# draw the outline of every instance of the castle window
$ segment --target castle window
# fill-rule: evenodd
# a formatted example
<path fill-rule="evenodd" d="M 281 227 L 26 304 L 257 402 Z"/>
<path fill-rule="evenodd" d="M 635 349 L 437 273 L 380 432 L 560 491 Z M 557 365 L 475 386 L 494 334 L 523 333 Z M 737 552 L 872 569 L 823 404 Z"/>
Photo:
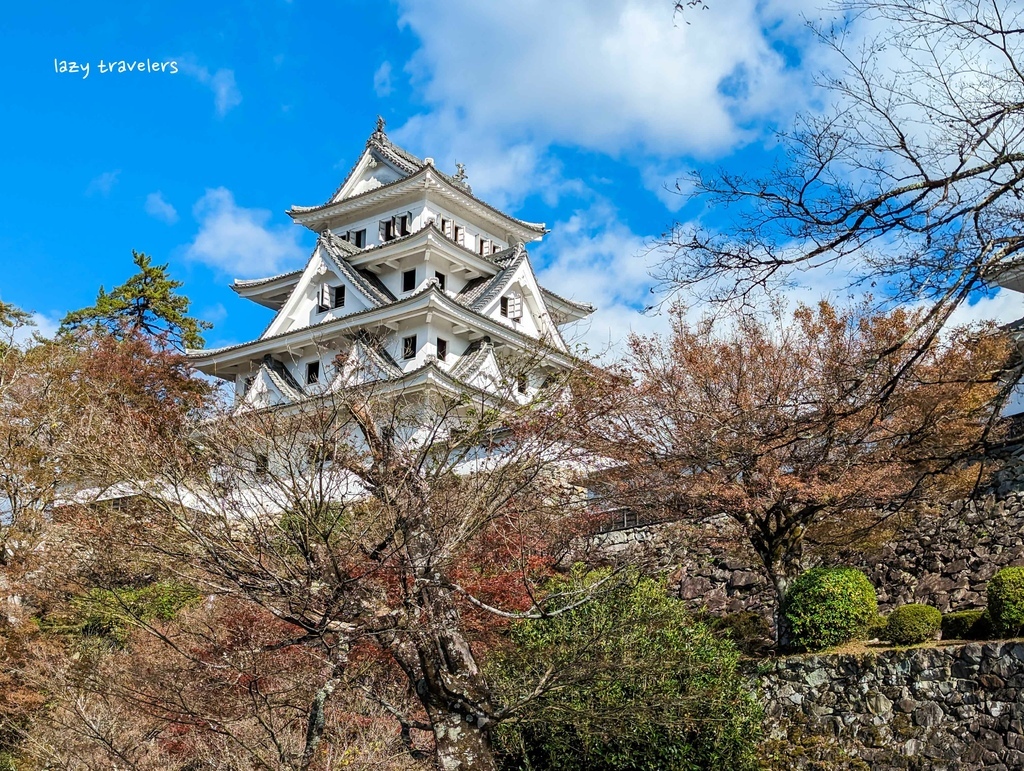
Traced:
<path fill-rule="evenodd" d="M 441 361 L 445 361 L 447 356 L 448 344 L 447 340 L 438 337 L 436 350 L 437 359 Z"/>
<path fill-rule="evenodd" d="M 317 303 L 317 311 L 321 313 L 325 312 L 332 307 L 331 287 L 327 284 L 321 284 L 318 290 Z"/>
<path fill-rule="evenodd" d="M 407 337 L 403 338 L 403 359 L 407 360 L 416 358 L 417 348 L 417 335 L 412 335 Z"/>
<path fill-rule="evenodd" d="M 306 384 L 313 384 L 319 382 L 320 376 L 320 361 L 315 361 L 306 364 Z"/>
<path fill-rule="evenodd" d="M 416 285 L 416 270 L 414 269 L 403 272 L 402 276 L 403 292 L 410 292 L 414 290 Z"/>
<path fill-rule="evenodd" d="M 515 294 L 511 294 L 500 299 L 500 315 L 514 321 L 519 321 L 522 317 L 522 296 Z"/>
<path fill-rule="evenodd" d="M 345 286 L 333 287 L 333 301 L 332 306 L 335 308 L 340 308 L 345 306 L 346 289 Z"/>
<path fill-rule="evenodd" d="M 479 244 L 478 253 L 482 256 L 488 255 L 492 253 L 492 248 L 491 250 L 492 242 L 488 239 L 486 239 L 481 236 L 479 238 Z"/>
<path fill-rule="evenodd" d="M 312 442 L 307 449 L 307 459 L 310 466 L 315 467 L 321 466 L 334 460 L 334 449 L 332 445 L 319 442 Z"/>
<path fill-rule="evenodd" d="M 351 243 L 358 248 L 362 248 L 365 246 L 366 238 L 366 229 L 362 229 L 357 231 L 347 231 L 343 238 L 345 240 Z"/>
<path fill-rule="evenodd" d="M 263 476 L 269 473 L 269 457 L 265 454 L 257 454 L 254 458 L 254 470 L 257 475 Z"/>
<path fill-rule="evenodd" d="M 435 276 L 438 281 L 439 287 L 442 291 L 446 289 L 446 274 L 436 271 L 435 272 Z"/>
<path fill-rule="evenodd" d="M 447 238 L 452 239 L 453 237 L 453 224 L 451 219 L 439 217 L 437 221 L 437 227 Z"/>
<path fill-rule="evenodd" d="M 523 394 L 527 393 L 528 384 L 528 380 L 526 375 L 519 375 L 517 378 L 517 389 L 519 393 Z"/>
<path fill-rule="evenodd" d="M 458 244 L 464 246 L 465 236 L 465 229 L 463 226 L 455 224 L 453 227 L 453 240 Z"/>

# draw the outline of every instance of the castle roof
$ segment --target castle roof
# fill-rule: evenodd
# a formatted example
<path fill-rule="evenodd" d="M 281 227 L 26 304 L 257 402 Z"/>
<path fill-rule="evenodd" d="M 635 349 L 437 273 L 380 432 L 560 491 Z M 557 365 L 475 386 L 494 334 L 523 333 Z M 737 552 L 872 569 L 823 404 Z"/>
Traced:
<path fill-rule="evenodd" d="M 312 206 L 293 205 L 287 212 L 297 223 L 308 225 L 322 220 L 332 215 L 346 213 L 376 199 L 418 188 L 432 187 L 448 197 L 460 199 L 478 213 L 503 220 L 531 241 L 547 233 L 544 223 L 533 223 L 513 217 L 473 195 L 471 189 L 464 181 L 440 171 L 432 163 L 419 158 L 391 142 L 380 128 L 368 140 L 364 152 L 326 203 Z M 342 198 L 341 194 L 357 172 L 368 153 L 381 158 L 401 175 L 399 179 L 362 192 Z"/>

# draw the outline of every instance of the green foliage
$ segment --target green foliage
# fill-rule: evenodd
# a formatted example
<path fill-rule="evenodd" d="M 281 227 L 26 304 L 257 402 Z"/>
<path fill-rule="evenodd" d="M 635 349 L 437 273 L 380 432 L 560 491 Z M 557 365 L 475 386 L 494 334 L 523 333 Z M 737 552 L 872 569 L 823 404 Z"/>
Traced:
<path fill-rule="evenodd" d="M 1001 636 L 1017 636 L 1024 627 L 1024 567 L 1005 567 L 998 571 L 988 584 L 988 612 L 994 631 Z"/>
<path fill-rule="evenodd" d="M 17 771 L 17 765 L 16 758 L 9 753 L 0 751 L 0 771 Z"/>
<path fill-rule="evenodd" d="M 153 265 L 151 257 L 133 250 L 133 261 L 140 271 L 108 293 L 101 287 L 94 306 L 71 312 L 62 321 L 62 330 L 72 330 L 81 326 L 93 326 L 103 328 L 115 335 L 144 333 L 154 338 L 166 341 L 177 348 L 191 347 L 196 348 L 202 347 L 204 342 L 201 332 L 212 327 L 209 323 L 188 316 L 190 302 L 188 298 L 175 292 L 183 283 L 171 279 L 167 271 L 168 265 Z"/>
<path fill-rule="evenodd" d="M 986 611 L 978 609 L 974 610 L 959 611 L 948 613 L 943 616 L 941 626 L 942 639 L 954 639 L 973 640 L 986 639 L 991 636 L 991 625 Z"/>
<path fill-rule="evenodd" d="M 751 611 L 742 611 L 734 613 L 729 613 L 719 616 L 711 616 L 704 620 L 717 635 L 731 640 L 741 652 L 747 655 L 759 655 L 764 653 L 773 645 L 772 632 L 768 620 L 758 613 Z"/>
<path fill-rule="evenodd" d="M 133 629 L 141 623 L 171 620 L 181 609 L 197 600 L 200 595 L 196 590 L 190 587 L 172 583 L 157 582 L 137 589 L 119 589 L 111 590 L 94 588 L 74 600 L 70 623 L 65 629 L 83 636 L 100 637 L 120 646 L 126 643 Z"/>
<path fill-rule="evenodd" d="M 29 314 L 12 304 L 0 301 L 0 326 L 10 328 L 31 323 L 31 318 Z"/>
<path fill-rule="evenodd" d="M 914 603 L 898 607 L 889 615 L 884 638 L 897 645 L 909 645 L 923 642 L 936 637 L 940 630 L 942 623 L 942 614 L 936 608 L 923 604 Z"/>
<path fill-rule="evenodd" d="M 547 674 L 550 689 L 526 703 L 513 720 L 499 724 L 494 737 L 505 769 L 548 769 L 552 771 L 681 770 L 712 768 L 748 769 L 756 767 L 753 753 L 761 732 L 761 711 L 736 668 L 739 656 L 734 644 L 715 635 L 707 625 L 694 621 L 680 602 L 666 596 L 663 585 L 650 579 L 632 580 L 569 612 L 548 619 L 517 622 L 510 631 L 510 647 L 492 660 L 490 676 L 504 704 L 516 704 L 528 697 Z M 578 592 L 602 575 L 578 573 L 549 587 L 552 592 Z"/>
<path fill-rule="evenodd" d="M 865 630 L 864 635 L 865 639 L 869 640 L 876 639 L 886 639 L 887 617 L 879 613 L 873 621 L 871 621 Z"/>
<path fill-rule="evenodd" d="M 781 611 L 789 630 L 791 643 L 796 649 L 812 651 L 842 644 L 861 636 L 878 616 L 876 592 L 865 574 L 857 569 L 841 567 L 830 568 L 820 567 L 805 572 L 795 580 L 783 601 Z"/>

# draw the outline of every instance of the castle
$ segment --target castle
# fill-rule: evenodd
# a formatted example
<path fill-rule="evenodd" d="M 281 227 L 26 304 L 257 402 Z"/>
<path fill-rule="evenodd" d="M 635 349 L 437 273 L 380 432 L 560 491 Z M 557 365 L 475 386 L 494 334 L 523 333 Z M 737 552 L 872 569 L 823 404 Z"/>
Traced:
<path fill-rule="evenodd" d="M 474 196 L 461 163 L 453 176 L 439 171 L 431 158 L 420 159 L 389 141 L 380 118 L 360 157 L 328 202 L 315 206 L 294 206 L 287 212 L 294 221 L 318 233 L 316 246 L 304 267 L 280 275 L 250 280 L 235 280 L 231 288 L 240 296 L 277 311 L 267 328 L 255 340 L 222 348 L 187 351 L 198 370 L 234 384 L 238 409 L 292 404 L 316 395 L 373 382 L 383 390 L 409 392 L 435 388 L 450 392 L 507 393 L 527 402 L 555 371 L 571 365 L 572 358 L 560 328 L 592 314 L 594 307 L 559 296 L 539 285 L 526 246 L 548 232 L 543 224 L 517 220 Z M 543 351 L 529 371 L 510 366 L 512 359 Z"/>

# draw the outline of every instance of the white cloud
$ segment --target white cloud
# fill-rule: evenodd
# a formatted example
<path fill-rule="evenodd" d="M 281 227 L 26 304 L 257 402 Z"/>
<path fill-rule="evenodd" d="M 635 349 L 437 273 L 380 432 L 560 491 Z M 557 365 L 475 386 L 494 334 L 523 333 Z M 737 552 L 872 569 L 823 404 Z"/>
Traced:
<path fill-rule="evenodd" d="M 681 167 L 668 169 L 660 165 L 650 165 L 641 171 L 645 188 L 653 192 L 661 203 L 671 212 L 677 212 L 686 202 L 686 194 L 694 188 L 686 176 L 688 169 Z"/>
<path fill-rule="evenodd" d="M 671 3 L 658 0 L 566 0 L 556 3 L 540 0 L 503 4 L 455 0 L 440 5 L 426 0 L 403 0 L 401 21 L 418 35 L 422 45 L 406 68 L 434 113 L 455 112 L 471 133 L 496 128 L 503 133 L 520 132 L 543 143 L 562 142 L 613 154 L 639 146 L 652 153 L 712 155 L 732 148 L 746 136 L 745 124 L 759 116 L 788 113 L 805 88 L 806 73 L 788 68 L 785 57 L 772 46 L 769 34 L 798 34 L 778 25 L 780 15 L 797 16 L 792 8 L 750 0 L 716 3 L 689 25 L 675 23 Z"/>
<path fill-rule="evenodd" d="M 280 272 L 284 269 L 297 267 L 305 262 L 306 252 L 299 243 L 300 230 L 292 226 L 270 225 L 271 212 L 263 209 L 248 209 L 237 205 L 231 192 L 224 187 L 207 190 L 194 206 L 193 213 L 200 225 L 199 232 L 187 249 L 187 256 L 238 277 L 257 277 Z"/>
<path fill-rule="evenodd" d="M 87 196 L 99 195 L 107 197 L 118 180 L 121 170 L 117 170 L 104 172 L 91 180 L 85 191 Z"/>
<path fill-rule="evenodd" d="M 47 315 L 33 311 L 30 315 L 31 323 L 19 326 L 13 329 L 0 326 L 0 340 L 9 341 L 16 345 L 21 345 L 28 342 L 36 335 L 46 338 L 52 338 L 55 334 L 60 325 L 60 317 Z"/>
<path fill-rule="evenodd" d="M 393 86 L 391 77 L 392 73 L 392 64 L 388 61 L 384 61 L 375 72 L 373 78 L 373 87 L 375 92 L 378 97 L 387 97 L 393 92 Z"/>
<path fill-rule="evenodd" d="M 178 221 L 179 217 L 175 207 L 163 199 L 162 192 L 158 191 L 149 194 L 146 199 L 145 204 L 145 209 L 146 213 L 168 224 L 173 224 Z"/>
<path fill-rule="evenodd" d="M 963 304 L 955 310 L 948 325 L 954 326 L 979 322 L 992 321 L 1000 325 L 1004 325 L 1024 317 L 1024 297 L 1021 293 L 1001 288 L 990 296 L 976 298 L 971 304 Z"/>
<path fill-rule="evenodd" d="M 656 299 L 649 290 L 653 282 L 649 275 L 652 256 L 647 248 L 647 239 L 634 233 L 620 221 L 614 208 L 606 201 L 598 200 L 588 208 L 575 211 L 567 221 L 557 223 L 543 242 L 530 250 L 535 257 L 534 265 L 542 285 L 567 298 L 597 306 L 595 313 L 567 335 L 571 340 L 577 336 L 596 355 L 621 353 L 621 343 L 630 332 L 644 333 L 668 331 L 667 317 L 643 314 L 644 309 Z"/>
<path fill-rule="evenodd" d="M 242 96 L 236 84 L 234 70 L 222 68 L 212 73 L 207 67 L 198 64 L 193 57 L 185 56 L 177 58 L 178 64 L 183 72 L 211 90 L 214 94 L 215 108 L 218 117 L 223 117 L 232 109 L 240 104 L 242 100 Z"/>
<path fill-rule="evenodd" d="M 693 158 L 719 157 L 762 134 L 773 117 L 788 117 L 811 98 L 810 75 L 819 68 L 822 47 L 811 46 L 801 13 L 817 10 L 818 0 L 731 0 L 688 14 L 689 24 L 673 14 L 673 3 L 662 0 L 525 0 L 514 5 L 457 0 L 440 4 L 427 0 L 399 0 L 400 24 L 416 33 L 421 45 L 404 68 L 426 110 L 393 131 L 395 140 L 437 160 L 442 168 L 451 168 L 456 159 L 467 164 L 474 190 L 501 207 L 512 206 L 538 192 L 552 205 L 567 193 L 591 195 L 585 180 L 564 178 L 564 169 L 553 157 L 554 147 L 573 147 L 623 158 L 640 169 L 646 185 L 673 212 L 683 201 L 664 189 Z"/>

